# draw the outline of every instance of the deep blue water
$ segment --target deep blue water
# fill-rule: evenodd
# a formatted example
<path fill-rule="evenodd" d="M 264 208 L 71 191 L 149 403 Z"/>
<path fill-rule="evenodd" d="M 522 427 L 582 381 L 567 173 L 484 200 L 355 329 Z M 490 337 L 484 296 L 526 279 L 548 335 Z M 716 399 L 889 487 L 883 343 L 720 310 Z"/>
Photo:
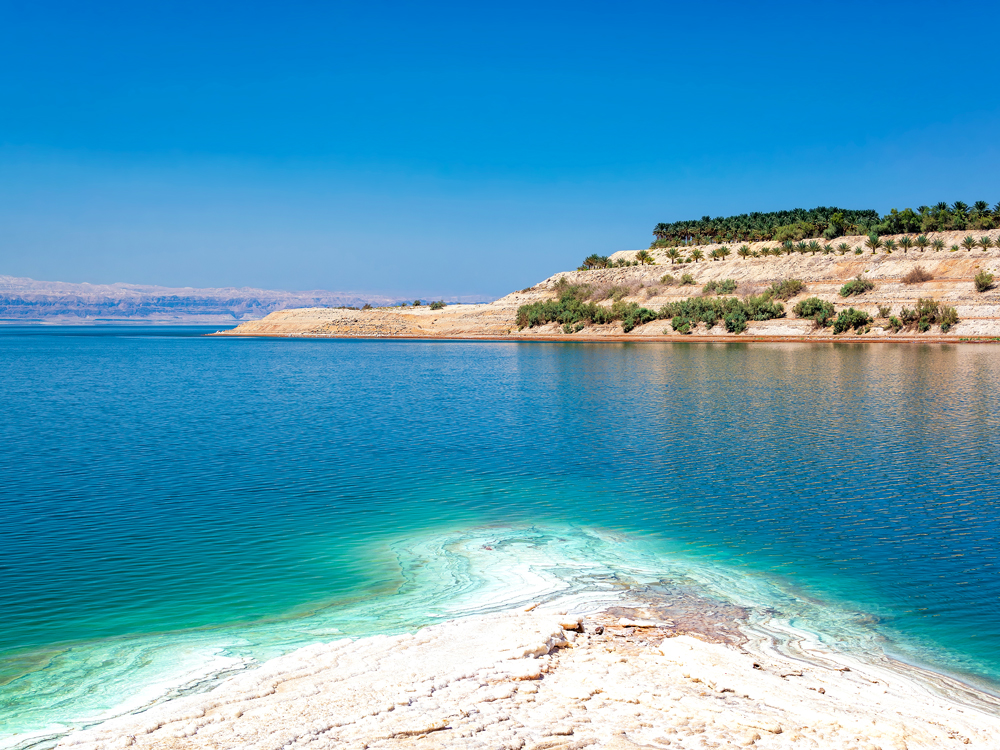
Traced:
<path fill-rule="evenodd" d="M 397 599 L 402 574 L 393 541 L 476 528 L 607 529 L 635 538 L 667 559 L 739 573 L 781 588 L 825 611 L 845 613 L 897 655 L 995 686 L 1000 683 L 1000 506 L 1000 350 L 989 346 L 858 344 L 581 344 L 210 339 L 202 329 L 0 328 L 0 738 L 93 714 L 129 697 L 143 680 L 209 653 L 263 655 L 331 632 L 416 627 L 426 621 L 428 601 Z M 337 629 L 304 631 L 296 621 L 319 612 L 328 612 Z"/>

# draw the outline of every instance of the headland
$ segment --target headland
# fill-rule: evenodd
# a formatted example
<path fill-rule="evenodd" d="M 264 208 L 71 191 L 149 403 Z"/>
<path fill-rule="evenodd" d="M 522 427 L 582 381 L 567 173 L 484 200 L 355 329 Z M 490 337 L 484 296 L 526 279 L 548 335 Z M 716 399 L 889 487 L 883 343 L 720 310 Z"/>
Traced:
<path fill-rule="evenodd" d="M 1000 229 L 978 232 L 991 243 L 986 249 L 962 246 L 969 232 L 932 232 L 924 236 L 928 247 L 899 250 L 900 242 L 912 244 L 913 238 L 905 234 L 879 237 L 880 246 L 872 250 L 865 235 L 843 236 L 832 242 L 788 247 L 771 241 L 743 243 L 735 255 L 731 245 L 717 243 L 686 247 L 683 258 L 677 258 L 673 247 L 615 253 L 595 267 L 562 272 L 488 304 L 337 309 L 318 307 L 277 311 L 217 335 L 297 337 L 605 341 L 744 341 L 748 340 L 865 341 L 990 341 L 1000 336 Z"/>

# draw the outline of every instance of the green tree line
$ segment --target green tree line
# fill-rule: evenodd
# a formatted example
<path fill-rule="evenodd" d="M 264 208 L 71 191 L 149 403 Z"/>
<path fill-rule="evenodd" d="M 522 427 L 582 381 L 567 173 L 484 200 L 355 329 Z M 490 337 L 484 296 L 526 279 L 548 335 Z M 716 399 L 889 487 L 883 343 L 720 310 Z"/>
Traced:
<path fill-rule="evenodd" d="M 657 224 L 653 229 L 654 241 L 651 247 L 669 247 L 684 244 L 698 245 L 727 242 L 794 241 L 824 238 L 828 240 L 845 235 L 921 233 L 939 231 L 987 230 L 1000 227 L 1000 201 L 992 207 L 985 201 L 977 201 L 971 205 L 957 201 L 950 204 L 946 202 L 900 210 L 894 208 L 887 214 L 881 215 L 875 210 L 852 210 L 833 207 L 822 207 L 771 212 L 756 212 L 725 217 L 709 217 Z"/>

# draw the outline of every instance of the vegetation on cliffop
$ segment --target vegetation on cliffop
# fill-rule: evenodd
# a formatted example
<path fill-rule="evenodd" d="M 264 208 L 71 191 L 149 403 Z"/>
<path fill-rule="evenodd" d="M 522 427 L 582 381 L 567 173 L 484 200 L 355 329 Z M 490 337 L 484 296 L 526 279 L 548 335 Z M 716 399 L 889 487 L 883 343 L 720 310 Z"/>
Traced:
<path fill-rule="evenodd" d="M 431 310 L 436 310 L 443 309 L 447 304 L 442 300 L 432 302 L 429 306 Z"/>
<path fill-rule="evenodd" d="M 839 291 L 840 296 L 846 297 L 863 294 L 874 289 L 875 285 L 871 280 L 862 278 L 859 274 L 859 276 L 843 285 Z"/>
<path fill-rule="evenodd" d="M 693 219 L 657 224 L 653 231 L 655 238 L 653 247 L 756 241 L 797 242 L 803 240 L 824 238 L 829 241 L 844 235 L 868 235 L 922 234 L 939 231 L 985 230 L 1000 228 L 1000 202 L 992 207 L 985 201 L 978 201 L 971 205 L 958 201 L 950 204 L 944 202 L 916 208 L 892 209 L 888 214 L 880 215 L 874 210 L 851 210 L 832 207 L 822 207 L 771 212 L 756 212 L 725 217 Z"/>

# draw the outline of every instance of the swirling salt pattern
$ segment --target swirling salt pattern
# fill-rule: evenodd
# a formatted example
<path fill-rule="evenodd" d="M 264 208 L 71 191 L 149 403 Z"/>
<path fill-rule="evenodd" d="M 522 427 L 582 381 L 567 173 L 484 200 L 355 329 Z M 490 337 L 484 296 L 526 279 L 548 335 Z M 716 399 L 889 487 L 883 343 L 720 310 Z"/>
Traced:
<path fill-rule="evenodd" d="M 380 612 L 376 620 L 357 614 L 357 628 L 408 629 L 453 612 L 461 595 L 475 599 L 475 584 L 383 607 L 409 579 L 396 540 L 434 538 L 483 527 L 558 529 L 573 525 L 645 536 L 663 566 L 705 571 L 698 584 L 710 586 L 715 570 L 735 598 L 743 570 L 751 598 L 771 586 L 793 625 L 856 637 L 854 626 L 898 655 L 981 680 L 1000 678 L 997 480 L 1000 365 L 991 347 L 864 345 L 583 345 L 328 341 L 214 340 L 156 332 L 21 330 L 0 331 L 0 378 L 5 410 L 0 425 L 0 576 L 0 735 L 110 710 L 140 683 L 178 691 L 211 659 L 258 659 L 331 633 L 308 616 L 329 609 Z M 274 635 L 250 642 L 244 634 L 269 630 Z M 821 629 L 808 619 L 833 612 Z"/>

